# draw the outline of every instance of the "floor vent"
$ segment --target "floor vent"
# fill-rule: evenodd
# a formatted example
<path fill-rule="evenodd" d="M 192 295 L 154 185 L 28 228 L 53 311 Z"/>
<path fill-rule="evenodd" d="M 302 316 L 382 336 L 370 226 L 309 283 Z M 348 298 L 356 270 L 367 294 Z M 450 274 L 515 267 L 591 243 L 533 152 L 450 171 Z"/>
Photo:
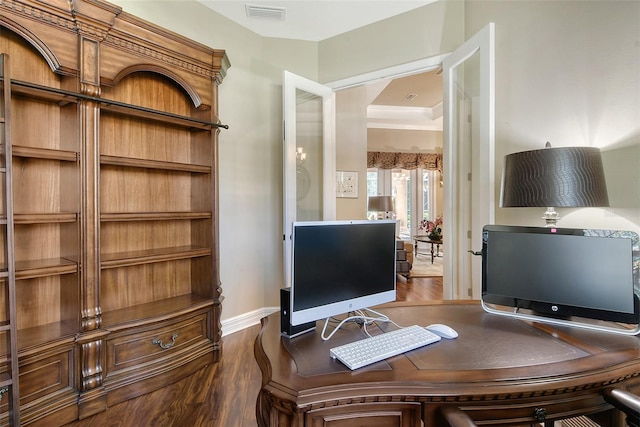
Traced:
<path fill-rule="evenodd" d="M 286 8 L 282 7 L 274 7 L 268 6 L 252 5 L 248 4 L 245 5 L 246 13 L 249 18 L 263 18 L 275 20 L 280 20 L 284 21 L 286 14 Z"/>

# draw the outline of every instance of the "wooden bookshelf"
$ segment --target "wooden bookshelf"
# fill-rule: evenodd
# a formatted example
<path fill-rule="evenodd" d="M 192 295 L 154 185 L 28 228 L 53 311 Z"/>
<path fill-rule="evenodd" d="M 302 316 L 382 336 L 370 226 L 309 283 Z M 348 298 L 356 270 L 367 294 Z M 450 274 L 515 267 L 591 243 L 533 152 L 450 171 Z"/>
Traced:
<path fill-rule="evenodd" d="M 15 313 L 0 304 L 0 334 L 10 333 L 9 325 L 16 325 L 16 352 L 0 343 L 0 387 L 16 385 L 21 425 L 60 425 L 95 414 L 118 402 L 169 384 L 220 358 L 222 348 L 220 319 L 221 303 L 218 257 L 218 132 L 226 127 L 218 117 L 217 89 L 230 65 L 224 52 L 197 43 L 139 19 L 102 0 L 61 3 L 56 0 L 25 0 L 23 9 L 0 3 L 0 52 L 12 60 L 12 76 L 0 75 L 6 106 L 0 113 L 0 127 L 12 133 L 11 146 L 0 144 L 0 155 L 11 163 L 0 167 L 0 173 L 7 174 L 12 203 L 3 205 L 2 236 L 6 240 L 9 228 L 16 236 L 0 253 L 15 255 L 15 263 L 0 272 L 0 287 L 15 282 Z M 6 369 L 14 352 L 19 358 L 18 382 Z M 6 404 L 0 405 L 0 424 L 12 421 Z M 0 303 L 10 302 L 1 291 Z"/>

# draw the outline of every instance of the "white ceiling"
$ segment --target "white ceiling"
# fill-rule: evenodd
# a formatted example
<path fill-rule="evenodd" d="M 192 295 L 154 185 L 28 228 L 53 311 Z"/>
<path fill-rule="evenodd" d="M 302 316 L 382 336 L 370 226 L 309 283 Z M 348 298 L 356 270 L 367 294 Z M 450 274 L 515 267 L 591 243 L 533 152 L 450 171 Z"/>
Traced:
<path fill-rule="evenodd" d="M 199 2 L 235 22 L 264 37 L 272 37 L 313 41 L 320 41 L 414 9 L 431 3 L 436 0 L 353 0 L 347 1 L 327 0 L 268 1 L 258 0 L 198 0 Z M 256 6 L 266 8 L 266 13 L 262 13 L 260 17 L 247 17 L 246 5 Z M 272 10 L 274 12 L 283 11 L 283 19 L 279 19 L 277 13 L 268 13 Z"/>
<path fill-rule="evenodd" d="M 196 0 L 204 5 L 244 27 L 264 37 L 269 37 L 313 41 L 320 41 L 412 10 L 437 0 L 412 1 L 408 0 L 307 0 L 285 1 L 241 0 Z M 378 81 L 368 86 L 370 104 L 368 108 L 368 127 L 384 129 L 429 130 L 442 131 L 442 80 L 437 72 L 433 71 L 425 73 L 383 81 Z M 258 7 L 257 12 L 270 17 L 248 17 L 247 6 Z"/>

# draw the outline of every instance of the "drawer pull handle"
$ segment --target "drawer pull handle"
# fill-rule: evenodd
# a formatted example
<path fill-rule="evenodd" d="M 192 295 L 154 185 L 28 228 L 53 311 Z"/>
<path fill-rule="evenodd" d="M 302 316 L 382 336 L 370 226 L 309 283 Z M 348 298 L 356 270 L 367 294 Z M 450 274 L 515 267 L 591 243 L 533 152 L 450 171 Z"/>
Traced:
<path fill-rule="evenodd" d="M 168 349 L 172 347 L 173 347 L 176 342 L 178 335 L 176 332 L 175 334 L 173 334 L 171 338 L 172 342 L 165 344 L 163 344 L 162 340 L 158 339 L 157 338 L 152 340 L 152 345 L 157 345 L 163 349 Z"/>

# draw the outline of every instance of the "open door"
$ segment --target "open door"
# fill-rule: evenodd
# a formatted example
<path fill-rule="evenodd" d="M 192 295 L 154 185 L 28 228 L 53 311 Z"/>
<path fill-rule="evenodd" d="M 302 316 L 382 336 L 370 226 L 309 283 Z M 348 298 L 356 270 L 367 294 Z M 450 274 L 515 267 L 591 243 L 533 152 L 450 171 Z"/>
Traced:
<path fill-rule="evenodd" d="M 335 96 L 332 89 L 284 70 L 283 80 L 284 154 L 284 266 L 285 286 L 291 286 L 291 244 L 292 222 L 297 221 L 335 220 L 336 212 L 335 185 L 336 168 L 335 127 Z"/>
<path fill-rule="evenodd" d="M 481 258 L 470 253 L 481 249 L 482 227 L 495 221 L 494 101 L 494 24 L 490 23 L 456 50 L 443 61 L 444 105 L 444 139 L 443 148 L 444 196 L 443 216 L 445 222 L 443 235 L 445 252 L 443 278 L 443 298 L 448 299 L 481 299 Z"/>

